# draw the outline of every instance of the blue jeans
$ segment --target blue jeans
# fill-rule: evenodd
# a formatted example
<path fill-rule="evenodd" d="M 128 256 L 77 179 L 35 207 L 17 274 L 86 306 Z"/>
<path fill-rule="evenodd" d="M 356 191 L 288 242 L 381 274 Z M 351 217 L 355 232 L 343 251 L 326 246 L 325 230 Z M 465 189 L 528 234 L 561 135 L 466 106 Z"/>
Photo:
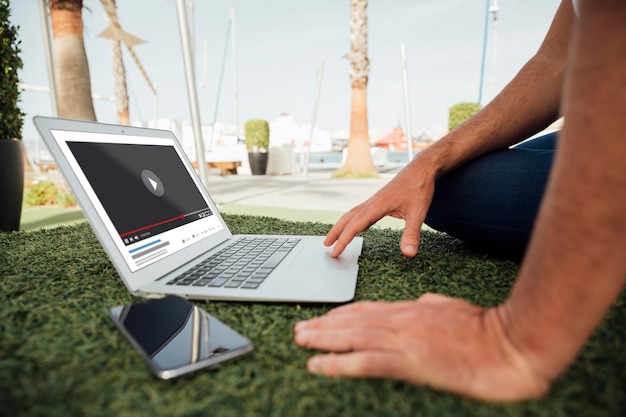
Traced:
<path fill-rule="evenodd" d="M 471 161 L 443 176 L 436 182 L 434 196 L 425 223 L 432 228 L 471 243 L 509 255 L 522 256 L 527 246 L 549 176 L 557 141 L 558 132 L 553 132 L 522 143 L 508 149 L 491 153 Z"/>

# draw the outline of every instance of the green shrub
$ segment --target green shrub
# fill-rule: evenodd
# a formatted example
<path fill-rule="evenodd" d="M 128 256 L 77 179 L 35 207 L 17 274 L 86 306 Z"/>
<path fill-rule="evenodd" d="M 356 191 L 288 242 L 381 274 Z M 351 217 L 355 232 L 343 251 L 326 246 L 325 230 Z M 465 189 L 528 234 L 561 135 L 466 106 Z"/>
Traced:
<path fill-rule="evenodd" d="M 57 191 L 57 188 L 54 182 L 45 180 L 47 181 L 40 181 L 32 187 L 28 189 L 24 197 L 24 203 L 28 206 L 38 206 L 54 204 L 55 199 Z"/>
<path fill-rule="evenodd" d="M 248 152 L 267 152 L 269 148 L 269 125 L 267 121 L 258 119 L 251 120 L 248 120 L 245 124 L 245 141 Z"/>
<path fill-rule="evenodd" d="M 449 121 L 448 130 L 451 131 L 482 109 L 481 103 L 468 102 L 464 102 L 453 105 L 449 110 Z"/>
<path fill-rule="evenodd" d="M 68 189 L 58 189 L 54 200 L 54 204 L 65 208 L 72 207 L 77 205 L 75 198 L 72 192 Z"/>
<path fill-rule="evenodd" d="M 27 190 L 27 191 L 24 197 L 24 205 L 30 206 L 58 205 L 62 207 L 68 207 L 75 206 L 76 202 L 72 192 L 66 188 L 59 188 L 53 181 L 45 180 L 39 182 Z"/>
<path fill-rule="evenodd" d="M 18 107 L 20 92 L 18 86 L 18 70 L 22 68 L 23 63 L 19 55 L 21 51 L 19 47 L 20 43 L 17 36 L 18 28 L 11 25 L 9 21 L 10 11 L 9 0 L 0 0 L 0 111 L 0 140 L 6 139 L 21 138 L 21 132 L 23 124 L 24 113 Z"/>

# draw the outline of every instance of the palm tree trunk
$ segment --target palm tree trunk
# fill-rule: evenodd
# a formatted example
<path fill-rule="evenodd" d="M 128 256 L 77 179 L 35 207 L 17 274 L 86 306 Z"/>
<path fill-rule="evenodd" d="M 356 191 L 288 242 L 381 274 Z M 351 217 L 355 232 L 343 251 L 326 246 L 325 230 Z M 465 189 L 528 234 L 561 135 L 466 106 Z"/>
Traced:
<path fill-rule="evenodd" d="M 59 117 L 73 119 L 90 120 L 95 121 L 96 117 L 92 99 L 89 69 L 83 38 L 82 0 L 50 0 L 49 4 L 54 42 L 54 66 L 57 94 Z"/>
<path fill-rule="evenodd" d="M 369 131 L 367 109 L 367 84 L 360 82 L 352 83 L 352 102 L 351 113 L 350 136 L 348 144 L 348 152 L 345 167 L 358 174 L 376 172 L 370 150 Z"/>
<path fill-rule="evenodd" d="M 352 105 L 350 127 L 350 137 L 348 143 L 346 160 L 343 168 L 335 172 L 333 176 L 369 177 L 377 175 L 370 149 L 367 104 L 367 88 L 369 68 L 369 60 L 367 54 L 367 17 L 366 12 L 367 0 L 351 0 L 351 51 L 349 55 L 351 68 L 350 75 L 352 90 Z"/>

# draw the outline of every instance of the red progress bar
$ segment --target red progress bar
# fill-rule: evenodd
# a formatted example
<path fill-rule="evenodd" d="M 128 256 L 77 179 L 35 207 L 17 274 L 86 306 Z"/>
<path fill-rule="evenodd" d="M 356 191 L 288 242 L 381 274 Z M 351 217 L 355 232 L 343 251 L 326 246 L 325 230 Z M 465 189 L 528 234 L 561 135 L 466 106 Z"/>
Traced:
<path fill-rule="evenodd" d="M 146 226 L 127 232 L 120 234 L 120 237 L 124 237 L 133 234 L 152 228 L 157 226 L 171 222 L 176 220 L 180 220 L 184 219 L 185 215 L 181 214 L 179 216 L 159 222 Z"/>

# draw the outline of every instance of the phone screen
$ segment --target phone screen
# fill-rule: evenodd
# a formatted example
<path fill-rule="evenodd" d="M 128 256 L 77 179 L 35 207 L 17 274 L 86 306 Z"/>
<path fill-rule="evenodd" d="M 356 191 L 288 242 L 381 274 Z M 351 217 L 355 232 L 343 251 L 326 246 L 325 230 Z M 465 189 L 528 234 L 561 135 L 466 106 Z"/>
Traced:
<path fill-rule="evenodd" d="M 253 346 L 249 340 L 214 317 L 185 299 L 175 296 L 166 297 L 132 305 L 114 307 L 109 312 L 110 316 L 121 331 L 149 364 L 156 375 L 164 380 L 199 370 L 242 355 L 252 350 Z"/>

